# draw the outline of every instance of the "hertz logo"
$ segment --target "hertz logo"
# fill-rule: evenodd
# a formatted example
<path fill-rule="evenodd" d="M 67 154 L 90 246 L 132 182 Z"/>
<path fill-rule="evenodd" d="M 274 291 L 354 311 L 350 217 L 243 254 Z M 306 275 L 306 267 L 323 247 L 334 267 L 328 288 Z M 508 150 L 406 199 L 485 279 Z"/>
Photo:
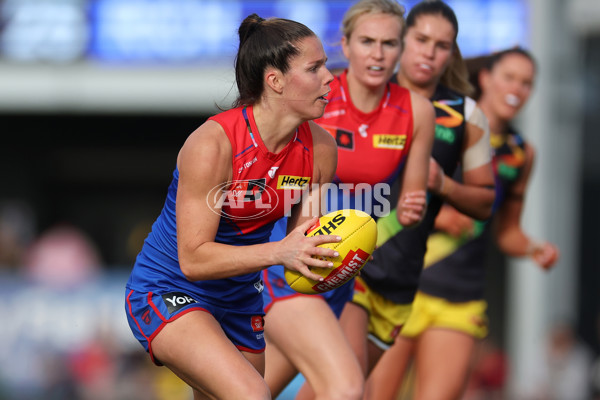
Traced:
<path fill-rule="evenodd" d="M 376 148 L 399 149 L 400 150 L 404 149 L 407 140 L 406 135 L 398 135 L 378 134 L 374 134 L 373 137 L 373 147 Z"/>
<path fill-rule="evenodd" d="M 311 178 L 309 177 L 305 177 L 285 175 L 280 175 L 278 178 L 277 189 L 302 189 L 306 187 L 310 182 Z"/>

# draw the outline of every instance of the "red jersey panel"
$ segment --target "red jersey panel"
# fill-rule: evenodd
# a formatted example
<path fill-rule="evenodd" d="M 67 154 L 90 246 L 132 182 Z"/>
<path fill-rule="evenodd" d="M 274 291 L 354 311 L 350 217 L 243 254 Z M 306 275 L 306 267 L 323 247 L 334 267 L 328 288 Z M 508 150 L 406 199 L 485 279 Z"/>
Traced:
<path fill-rule="evenodd" d="M 267 242 L 274 222 L 290 210 L 291 199 L 298 199 L 302 190 L 313 182 L 313 147 L 312 134 L 308 123 L 303 123 L 298 129 L 294 138 L 277 154 L 269 152 L 263 143 L 255 123 L 252 106 L 237 108 L 221 113 L 210 118 L 220 124 L 224 129 L 231 143 L 233 159 L 233 181 L 215 189 L 211 195 L 218 196 L 222 202 L 222 216 L 216 241 L 239 244 L 240 235 L 244 235 L 244 243 Z"/>
<path fill-rule="evenodd" d="M 330 84 L 329 102 L 323 116 L 315 121 L 329 132 L 336 140 L 338 147 L 338 162 L 336 174 L 336 182 L 357 184 L 366 183 L 373 185 L 377 183 L 392 183 L 402 170 L 412 141 L 413 127 L 413 117 L 410 92 L 396 84 L 390 83 L 378 107 L 371 112 L 365 113 L 359 110 L 353 105 L 349 95 L 346 70 Z"/>

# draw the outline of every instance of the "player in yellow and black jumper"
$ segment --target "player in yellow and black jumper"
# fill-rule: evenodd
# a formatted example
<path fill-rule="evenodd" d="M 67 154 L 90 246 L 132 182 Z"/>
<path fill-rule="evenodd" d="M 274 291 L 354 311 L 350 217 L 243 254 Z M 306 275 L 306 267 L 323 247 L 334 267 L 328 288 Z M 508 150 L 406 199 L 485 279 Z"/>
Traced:
<path fill-rule="evenodd" d="M 468 378 L 469 366 L 477 339 L 485 337 L 487 333 L 484 293 L 484 261 L 489 240 L 493 237 L 501 251 L 510 256 L 520 257 L 529 256 L 544 269 L 550 268 L 558 258 L 558 249 L 551 243 L 532 239 L 521 229 L 520 220 L 527 186 L 531 173 L 535 155 L 533 147 L 511 126 L 511 122 L 528 99 L 534 81 L 536 66 L 531 53 L 519 48 L 514 48 L 470 61 L 474 69 L 472 80 L 478 89 L 478 104 L 488 118 L 491 131 L 490 141 L 493 151 L 493 163 L 496 182 L 496 198 L 494 204 L 494 218 L 488 224 L 473 220 L 449 206 L 444 206 L 436 221 L 436 232 L 429 236 L 427 254 L 411 316 L 401 331 L 401 336 L 415 339 L 417 375 L 422 375 L 416 393 L 427 392 L 429 397 L 421 396 L 416 398 L 458 399 Z"/>

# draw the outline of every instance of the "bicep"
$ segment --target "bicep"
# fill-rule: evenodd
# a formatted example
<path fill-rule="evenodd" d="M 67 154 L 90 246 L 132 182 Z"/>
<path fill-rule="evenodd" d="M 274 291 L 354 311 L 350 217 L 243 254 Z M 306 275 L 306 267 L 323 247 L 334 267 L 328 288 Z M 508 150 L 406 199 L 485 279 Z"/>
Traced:
<path fill-rule="evenodd" d="M 512 186 L 511 184 L 510 190 L 508 194 L 510 196 L 524 198 L 530 178 L 533 168 L 535 157 L 535 150 L 529 145 L 525 143 L 525 161 L 521 173 L 518 178 Z"/>
<path fill-rule="evenodd" d="M 470 186 L 485 187 L 493 189 L 494 185 L 494 178 L 493 171 L 491 163 L 488 163 L 467 171 L 462 170 L 462 181 L 464 185 Z"/>
<path fill-rule="evenodd" d="M 211 130 L 211 125 L 207 127 L 203 125 L 185 143 L 178 158 L 179 178 L 176 205 L 177 232 L 180 251 L 192 251 L 205 242 L 214 241 L 220 220 L 221 204 L 219 195 L 223 192 L 217 188 L 229 180 L 231 168 L 231 152 L 223 142 L 215 138 L 219 136 Z"/>
<path fill-rule="evenodd" d="M 518 179 L 509 187 L 504 200 L 498 211 L 497 216 L 499 225 L 506 228 L 508 227 L 520 225 L 520 221 L 525 199 L 526 192 L 533 166 L 535 155 L 534 149 L 530 146 L 526 145 L 525 150 L 525 163 Z"/>
<path fill-rule="evenodd" d="M 317 124 L 311 121 L 310 124 L 313 137 L 313 182 L 321 185 L 332 182 L 337 168 L 337 145 L 334 138 L 326 131 Z"/>

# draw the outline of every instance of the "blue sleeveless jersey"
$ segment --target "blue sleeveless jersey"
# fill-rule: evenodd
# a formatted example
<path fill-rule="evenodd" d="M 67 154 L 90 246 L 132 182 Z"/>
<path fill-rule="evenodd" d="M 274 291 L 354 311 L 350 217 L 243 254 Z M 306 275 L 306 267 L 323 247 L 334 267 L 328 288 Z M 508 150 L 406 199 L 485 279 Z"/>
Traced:
<path fill-rule="evenodd" d="M 221 218 L 215 242 L 233 245 L 249 245 L 268 242 L 275 221 L 283 216 L 285 211 L 285 191 L 302 189 L 301 181 L 311 181 L 313 172 L 312 135 L 308 123 L 301 124 L 294 139 L 278 154 L 270 153 L 263 144 L 254 121 L 251 107 L 244 109 L 238 108 L 227 111 L 210 118 L 222 125 L 232 145 L 233 180 L 224 186 L 227 196 L 223 204 Z M 200 297 L 209 302 L 229 308 L 244 309 L 248 304 L 256 302 L 257 296 L 263 289 L 260 272 L 251 273 L 230 278 L 190 282 L 181 271 L 178 259 L 176 217 L 175 213 L 179 171 L 175 168 L 164 206 L 136 259 L 127 287 L 139 292 L 167 292 L 179 291 Z"/>

